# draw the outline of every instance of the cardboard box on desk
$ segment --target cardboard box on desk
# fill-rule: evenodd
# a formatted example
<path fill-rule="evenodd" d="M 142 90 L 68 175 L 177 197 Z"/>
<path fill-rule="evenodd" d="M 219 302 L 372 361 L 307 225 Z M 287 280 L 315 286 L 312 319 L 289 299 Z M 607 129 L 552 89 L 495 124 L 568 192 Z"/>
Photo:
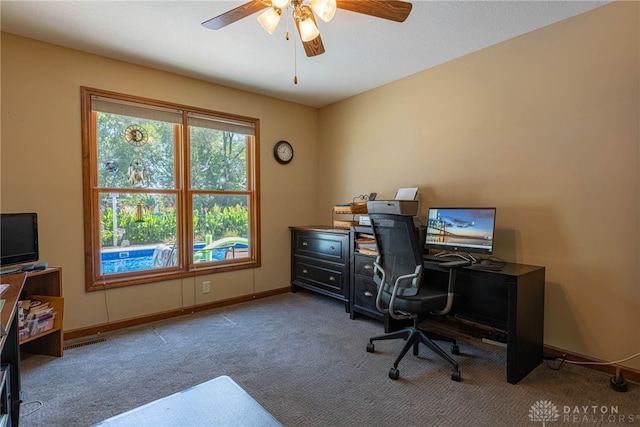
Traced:
<path fill-rule="evenodd" d="M 365 202 L 353 202 L 355 203 L 343 204 L 334 206 L 334 214 L 367 214 L 367 206 Z"/>
<path fill-rule="evenodd" d="M 333 226 L 334 228 L 345 229 L 349 229 L 353 226 L 358 225 L 357 221 L 334 220 L 333 220 Z"/>

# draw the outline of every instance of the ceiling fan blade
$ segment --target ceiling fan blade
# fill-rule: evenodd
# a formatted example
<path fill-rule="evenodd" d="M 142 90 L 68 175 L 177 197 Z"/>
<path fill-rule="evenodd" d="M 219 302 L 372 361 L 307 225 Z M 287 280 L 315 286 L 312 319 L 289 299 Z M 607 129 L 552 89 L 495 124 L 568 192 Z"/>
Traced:
<path fill-rule="evenodd" d="M 307 57 L 311 57 L 319 55 L 325 53 L 325 49 L 320 34 L 317 37 L 310 41 L 306 42 L 302 42 Z M 302 39 L 300 31 L 299 21 L 294 19 L 298 33 Z M 309 16 L 317 26 L 315 18 L 313 14 Z"/>
<path fill-rule="evenodd" d="M 206 21 L 201 24 L 204 27 L 209 29 L 216 30 L 220 29 L 237 21 L 270 6 L 270 1 L 253 0 L 253 1 L 244 4 Z"/>
<path fill-rule="evenodd" d="M 304 49 L 307 56 L 310 57 L 316 56 L 325 53 L 325 49 L 320 34 L 316 38 L 308 42 L 303 42 Z"/>
<path fill-rule="evenodd" d="M 371 0 L 367 1 L 355 0 L 337 0 L 337 8 L 351 11 L 376 17 L 390 20 L 398 22 L 404 22 L 408 16 L 412 9 L 412 3 L 401 1 Z"/>

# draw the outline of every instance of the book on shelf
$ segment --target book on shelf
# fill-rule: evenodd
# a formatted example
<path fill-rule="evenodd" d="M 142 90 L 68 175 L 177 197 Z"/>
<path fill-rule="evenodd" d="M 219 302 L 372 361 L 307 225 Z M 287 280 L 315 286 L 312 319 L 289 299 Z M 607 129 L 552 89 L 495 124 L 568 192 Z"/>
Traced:
<path fill-rule="evenodd" d="M 38 319 L 49 314 L 53 312 L 53 308 L 49 306 L 49 302 L 44 302 L 32 300 L 28 311 L 25 317 L 26 320 Z"/>
<path fill-rule="evenodd" d="M 34 298 L 29 300 L 20 300 L 18 306 L 19 307 L 18 318 L 19 341 L 22 341 L 30 337 L 52 329 L 56 314 L 54 309 L 48 301 L 41 301 Z"/>

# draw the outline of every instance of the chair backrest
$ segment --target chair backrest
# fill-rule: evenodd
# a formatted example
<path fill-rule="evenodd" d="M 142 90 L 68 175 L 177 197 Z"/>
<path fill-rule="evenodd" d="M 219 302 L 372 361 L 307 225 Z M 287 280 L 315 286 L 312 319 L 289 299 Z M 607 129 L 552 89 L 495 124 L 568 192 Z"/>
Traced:
<path fill-rule="evenodd" d="M 422 250 L 419 246 L 413 217 L 409 216 L 388 214 L 369 214 L 378 250 L 378 257 L 376 262 L 384 272 L 384 284 L 380 275 L 374 275 L 374 279 L 383 292 L 391 293 L 395 284 L 399 277 L 408 276 L 407 280 L 400 280 L 397 296 L 412 296 L 417 294 L 422 278 Z"/>

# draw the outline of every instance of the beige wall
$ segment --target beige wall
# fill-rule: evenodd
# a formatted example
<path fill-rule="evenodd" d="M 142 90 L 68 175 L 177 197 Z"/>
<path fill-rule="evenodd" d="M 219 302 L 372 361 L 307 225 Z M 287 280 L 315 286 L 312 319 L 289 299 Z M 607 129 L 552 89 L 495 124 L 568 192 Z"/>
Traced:
<path fill-rule="evenodd" d="M 319 110 L 304 107 L 9 35 L 2 33 L 1 211 L 38 211 L 41 223 L 42 259 L 63 267 L 67 330 L 288 286 L 290 253 L 288 225 L 331 224 L 331 205 L 374 190 L 387 199 L 401 186 L 420 186 L 423 215 L 429 205 L 489 205 L 498 207 L 496 255 L 510 261 L 546 266 L 545 343 L 596 358 L 615 360 L 637 352 L 640 347 L 640 275 L 639 78 L 638 3 L 614 3 Z M 85 294 L 83 281 L 82 214 L 79 86 L 83 85 L 261 118 L 262 268 Z M 295 160 L 286 168 L 275 163 L 271 153 L 273 143 L 281 138 L 294 142 Z M 212 294 L 199 294 L 201 280 L 212 280 Z M 638 369 L 638 359 L 625 364 Z"/>
<path fill-rule="evenodd" d="M 640 350 L 640 269 L 639 84 L 639 3 L 632 2 L 612 4 L 500 44 L 322 109 L 319 122 L 319 217 L 329 222 L 332 203 L 348 201 L 355 195 L 376 191 L 383 197 L 392 198 L 400 186 L 420 186 L 423 215 L 428 206 L 497 206 L 496 255 L 510 261 L 546 266 L 545 344 L 597 358 L 616 361 Z M 640 359 L 627 364 L 639 368 Z"/>
<path fill-rule="evenodd" d="M 289 225 L 295 223 L 315 223 L 317 207 L 316 186 L 315 133 L 307 131 L 317 127 L 317 110 L 117 61 L 2 33 L 2 78 L 1 181 L 0 207 L 3 212 L 36 211 L 39 215 L 41 260 L 63 268 L 63 283 L 65 302 L 65 328 L 69 330 L 121 320 L 289 286 L 290 244 Z M 261 119 L 261 174 L 262 268 L 204 276 L 100 292 L 85 293 L 84 288 L 80 101 L 80 86 L 86 86 L 253 117 Z M 290 140 L 296 149 L 294 162 L 287 166 L 276 164 L 272 152 L 274 143 L 281 139 Z M 203 280 L 211 280 L 211 294 L 201 294 Z"/>

